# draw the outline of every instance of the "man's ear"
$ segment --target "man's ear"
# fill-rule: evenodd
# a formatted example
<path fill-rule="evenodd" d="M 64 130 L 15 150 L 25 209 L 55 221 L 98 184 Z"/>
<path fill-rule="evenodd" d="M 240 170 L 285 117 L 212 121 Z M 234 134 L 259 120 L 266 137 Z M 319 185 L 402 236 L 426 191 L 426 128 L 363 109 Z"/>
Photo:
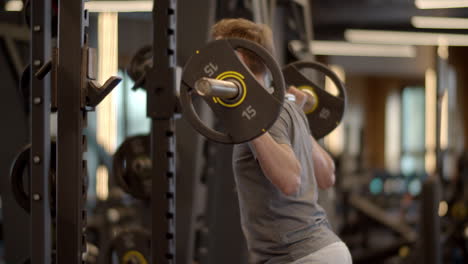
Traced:
<path fill-rule="evenodd" d="M 242 62 L 244 62 L 245 65 L 246 63 L 247 65 L 246 60 L 245 56 L 242 54 L 243 53 L 237 50 L 235 50 L 235 53 L 239 58 Z"/>

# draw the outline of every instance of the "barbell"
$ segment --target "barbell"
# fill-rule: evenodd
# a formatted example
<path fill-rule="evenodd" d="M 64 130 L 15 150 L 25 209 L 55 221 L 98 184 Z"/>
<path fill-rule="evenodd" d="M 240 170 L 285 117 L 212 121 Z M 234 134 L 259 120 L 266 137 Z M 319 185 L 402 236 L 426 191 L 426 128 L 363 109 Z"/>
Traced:
<path fill-rule="evenodd" d="M 282 69 L 268 51 L 254 42 L 242 39 L 231 38 L 212 41 L 192 55 L 185 65 L 182 74 L 179 99 L 183 115 L 193 128 L 210 140 L 221 143 L 232 144 L 237 144 L 249 141 L 267 132 L 275 122 L 281 112 L 286 92 L 286 85 L 292 85 L 305 92 L 308 96 L 308 110 L 306 114 L 312 135 L 317 139 L 324 137 L 336 128 L 342 120 L 346 107 L 346 93 L 345 86 L 337 75 L 325 65 L 316 62 L 306 61 L 301 61 L 289 64 Z M 271 78 L 271 86 L 265 88 L 239 57 L 236 51 L 240 49 L 247 50 L 257 55 L 263 62 Z M 129 71 L 138 85 L 145 82 L 141 80 L 152 61 L 147 47 L 140 50 L 132 61 Z M 202 121 L 193 104 L 194 96 L 200 97 L 210 108 L 223 126 L 223 131 L 216 130 L 208 126 Z M 301 71 L 310 69 L 320 72 L 330 79 L 338 89 L 338 95 L 333 95 L 317 84 Z"/>
<path fill-rule="evenodd" d="M 251 140 L 263 134 L 274 124 L 280 113 L 285 94 L 285 84 L 292 85 L 305 92 L 308 96 L 308 110 L 306 114 L 312 135 L 317 139 L 324 137 L 336 128 L 342 120 L 346 104 L 346 91 L 344 85 L 336 74 L 325 65 L 315 62 L 301 61 L 289 64 L 279 73 L 277 63 L 265 49 L 250 41 L 238 39 L 225 39 L 211 42 L 203 49 L 196 52 L 187 63 L 182 74 L 182 80 L 180 101 L 184 116 L 200 134 L 216 142 L 236 144 Z M 235 52 L 237 48 L 243 48 L 253 52 L 261 58 L 272 77 L 273 90 L 264 88 L 248 68 L 238 57 Z M 202 97 L 222 123 L 226 131 L 222 133 L 211 129 L 202 122 L 194 110 L 191 98 L 191 93 Z M 338 89 L 338 95 L 333 95 L 300 72 L 307 69 L 318 71 L 330 79 Z"/>

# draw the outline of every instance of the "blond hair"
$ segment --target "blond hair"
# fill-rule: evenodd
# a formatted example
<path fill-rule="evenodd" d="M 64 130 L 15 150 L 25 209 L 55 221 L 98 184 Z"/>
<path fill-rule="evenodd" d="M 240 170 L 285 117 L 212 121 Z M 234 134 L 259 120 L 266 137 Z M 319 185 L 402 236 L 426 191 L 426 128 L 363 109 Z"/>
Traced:
<path fill-rule="evenodd" d="M 252 41 L 258 44 L 264 48 L 272 55 L 274 54 L 272 31 L 267 25 L 254 23 L 254 22 L 241 18 L 234 19 L 223 19 L 217 22 L 212 28 L 212 36 L 214 39 L 231 38 L 239 38 Z M 254 74 L 260 74 L 265 73 L 266 67 L 261 58 L 250 50 L 242 49 L 238 49 L 242 54 L 246 64 Z"/>

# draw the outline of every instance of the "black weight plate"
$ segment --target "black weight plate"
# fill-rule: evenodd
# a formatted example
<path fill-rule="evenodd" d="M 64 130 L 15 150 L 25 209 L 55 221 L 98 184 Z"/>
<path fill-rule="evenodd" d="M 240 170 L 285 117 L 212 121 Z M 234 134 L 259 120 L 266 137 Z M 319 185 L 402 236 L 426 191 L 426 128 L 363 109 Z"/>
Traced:
<path fill-rule="evenodd" d="M 152 169 L 150 151 L 150 137 L 147 135 L 139 135 L 128 138 L 124 141 L 113 156 L 113 174 L 119 187 L 120 187 L 126 192 L 136 198 L 143 199 L 150 199 L 151 195 L 151 182 L 152 178 L 151 175 Z"/>
<path fill-rule="evenodd" d="M 57 36 L 58 18 L 58 0 L 54 0 L 52 1 L 51 2 L 51 9 L 50 11 L 52 16 L 51 23 L 51 36 L 55 38 Z M 31 1 L 29 0 L 24 0 L 23 3 L 23 8 L 21 12 L 23 13 L 24 20 L 28 27 L 31 28 L 30 22 L 31 16 Z"/>
<path fill-rule="evenodd" d="M 199 133 L 212 140 L 220 143 L 237 144 L 251 140 L 266 132 L 275 122 L 280 113 L 284 98 L 284 81 L 280 68 L 272 56 L 262 47 L 250 41 L 239 39 L 223 39 L 211 42 L 191 57 L 185 66 L 182 75 L 181 93 L 180 97 L 182 109 L 185 117 Z M 202 77 L 222 79 L 227 78 L 237 79 L 240 83 L 245 83 L 244 98 L 235 103 L 229 103 L 213 97 L 202 97 L 225 127 L 226 132 L 222 133 L 206 126 L 199 118 L 193 106 L 192 101 L 193 88 L 196 81 Z M 234 51 L 239 48 L 243 48 L 252 51 L 261 58 L 271 73 L 275 89 L 271 94 L 257 81 L 249 69 L 239 58 Z"/>
<path fill-rule="evenodd" d="M 309 123 L 312 135 L 317 139 L 321 139 L 335 129 L 340 123 L 344 115 L 346 107 L 346 92 L 345 87 L 337 75 L 326 66 L 317 62 L 303 61 L 296 62 L 286 65 L 283 69 L 283 73 L 286 83 L 298 87 L 303 86 L 307 86 L 311 88 L 317 96 L 318 104 L 314 111 L 306 115 Z M 304 75 L 301 71 L 304 69 L 312 69 L 321 72 L 333 82 L 340 93 L 336 96 L 332 95 Z"/>
<path fill-rule="evenodd" d="M 30 166 L 31 144 L 27 144 L 18 154 L 15 159 L 12 165 L 10 172 L 10 182 L 12 190 L 13 196 L 16 201 L 26 212 L 30 213 L 30 197 L 29 193 L 30 187 Z M 52 212 L 55 210 L 55 184 L 56 176 L 55 178 L 56 170 L 55 166 L 56 152 L 56 146 L 55 142 L 51 142 L 51 148 L 49 181 L 50 187 L 50 205 Z M 26 179 L 24 176 L 26 172 Z"/>
<path fill-rule="evenodd" d="M 146 73 L 148 69 L 152 67 L 152 45 L 146 45 L 139 49 L 132 58 L 130 62 L 128 69 L 127 67 L 127 72 L 130 77 L 134 82 L 134 88 L 139 88 L 144 85 Z"/>
<path fill-rule="evenodd" d="M 150 245 L 151 238 L 150 233 L 146 230 L 139 228 L 130 228 L 123 231 L 111 242 L 112 246 L 112 251 L 111 255 L 115 256 L 118 260 L 118 263 L 127 264 L 146 264 L 150 263 L 149 261 L 151 249 L 151 243 Z"/>
<path fill-rule="evenodd" d="M 24 209 L 26 212 L 30 212 L 30 203 L 29 192 L 26 192 L 23 174 L 25 173 L 25 170 L 28 170 L 27 174 L 29 175 L 29 169 L 30 149 L 31 145 L 29 144 L 22 149 L 16 157 L 10 172 L 10 180 L 13 196 L 16 201 L 20 207 Z"/>
<path fill-rule="evenodd" d="M 30 20 L 31 14 L 30 16 L 31 9 L 30 11 L 31 7 L 30 0 L 25 0 L 23 3 L 23 9 L 22 9 L 24 20 L 28 27 L 30 28 Z"/>
<path fill-rule="evenodd" d="M 20 77 L 19 88 L 19 93 L 20 93 L 23 100 L 25 110 L 26 114 L 30 112 L 29 107 L 30 109 L 30 80 L 31 68 L 29 63 L 24 69 Z"/>

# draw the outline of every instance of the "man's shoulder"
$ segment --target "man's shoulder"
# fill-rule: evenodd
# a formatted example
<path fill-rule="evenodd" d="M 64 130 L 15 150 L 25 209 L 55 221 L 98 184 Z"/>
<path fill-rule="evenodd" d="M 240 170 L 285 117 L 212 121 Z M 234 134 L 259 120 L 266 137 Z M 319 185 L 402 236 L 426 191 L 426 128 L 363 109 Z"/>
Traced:
<path fill-rule="evenodd" d="M 299 108 L 295 102 L 289 100 L 285 100 L 283 104 L 283 108 L 288 114 L 292 116 L 295 115 L 300 115 L 300 114 L 302 110 L 300 109 Z"/>
<path fill-rule="evenodd" d="M 281 118 L 284 118 L 292 120 L 300 120 L 307 119 L 303 110 L 299 108 L 296 103 L 288 100 L 285 100 L 284 104 L 283 105 L 283 110 L 280 115 Z M 294 125 L 294 122 L 290 122 L 293 123 Z"/>

